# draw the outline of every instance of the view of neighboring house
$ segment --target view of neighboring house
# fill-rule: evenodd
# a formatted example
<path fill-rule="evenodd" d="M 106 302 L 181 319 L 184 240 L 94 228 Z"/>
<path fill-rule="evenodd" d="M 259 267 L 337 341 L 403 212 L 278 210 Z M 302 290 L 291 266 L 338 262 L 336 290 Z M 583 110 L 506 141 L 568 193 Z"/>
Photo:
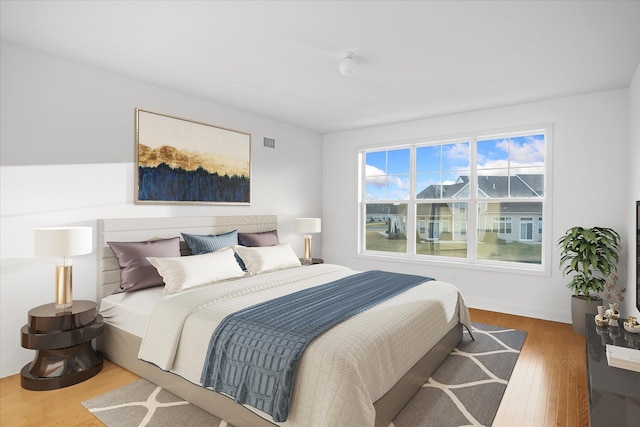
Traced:
<path fill-rule="evenodd" d="M 541 243 L 543 222 L 541 203 L 522 199 L 535 199 L 544 195 L 544 174 L 518 174 L 511 176 L 479 176 L 477 199 L 486 199 L 487 203 L 479 203 L 478 221 L 481 234 L 492 233 L 497 238 L 508 242 L 515 241 L 534 243 Z M 430 185 L 418 194 L 416 199 L 424 199 L 426 203 L 418 204 L 417 221 L 418 234 L 421 240 L 466 240 L 468 215 L 466 202 L 437 202 L 443 199 L 465 199 L 469 197 L 469 176 L 460 176 L 454 184 Z M 407 204 L 367 204 L 367 222 L 389 222 L 389 231 L 393 234 L 406 234 L 406 226 Z M 517 201 L 501 201 L 509 198 L 517 198 Z M 480 235 L 479 239 L 483 239 L 485 235 Z"/>

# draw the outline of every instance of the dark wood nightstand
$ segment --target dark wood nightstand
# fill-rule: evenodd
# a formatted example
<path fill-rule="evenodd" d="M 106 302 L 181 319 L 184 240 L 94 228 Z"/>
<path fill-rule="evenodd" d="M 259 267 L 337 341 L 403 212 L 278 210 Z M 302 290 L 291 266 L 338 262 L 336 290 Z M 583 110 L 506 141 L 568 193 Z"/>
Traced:
<path fill-rule="evenodd" d="M 324 262 L 324 260 L 320 258 L 312 258 L 312 264 L 323 264 Z M 300 262 L 304 264 L 304 258 L 299 258 Z"/>
<path fill-rule="evenodd" d="M 79 383 L 96 375 L 103 368 L 103 355 L 92 348 L 91 341 L 103 333 L 104 327 L 102 316 L 97 313 L 96 303 L 89 301 L 73 301 L 72 307 L 64 312 L 57 310 L 53 303 L 35 307 L 28 312 L 28 323 L 21 328 L 21 347 L 37 351 L 34 360 L 21 369 L 21 387 L 31 390 L 52 390 Z"/>

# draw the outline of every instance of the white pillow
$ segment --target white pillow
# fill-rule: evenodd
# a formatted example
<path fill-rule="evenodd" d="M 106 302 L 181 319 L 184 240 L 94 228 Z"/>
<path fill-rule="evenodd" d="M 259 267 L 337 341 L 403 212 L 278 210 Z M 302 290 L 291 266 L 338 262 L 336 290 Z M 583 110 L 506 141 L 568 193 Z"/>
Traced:
<path fill-rule="evenodd" d="M 146 259 L 155 267 L 165 283 L 164 291 L 167 293 L 172 293 L 197 286 L 221 280 L 243 276 L 244 273 L 235 258 L 233 249 L 230 246 L 217 251 L 205 254 L 179 257 L 147 257 Z"/>
<path fill-rule="evenodd" d="M 248 272 L 254 274 L 272 270 L 287 268 L 301 265 L 300 261 L 288 243 L 278 245 L 259 247 L 234 246 L 234 249 L 243 262 Z"/>

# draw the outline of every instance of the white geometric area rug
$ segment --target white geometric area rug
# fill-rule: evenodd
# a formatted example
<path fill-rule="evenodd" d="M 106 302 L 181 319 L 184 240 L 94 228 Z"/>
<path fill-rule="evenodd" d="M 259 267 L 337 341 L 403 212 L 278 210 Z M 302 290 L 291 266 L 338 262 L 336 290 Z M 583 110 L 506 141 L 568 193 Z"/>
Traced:
<path fill-rule="evenodd" d="M 525 339 L 526 332 L 473 323 L 475 341 L 470 338 L 466 330 L 461 342 L 388 427 L 424 427 L 429 426 L 448 427 L 471 426 L 490 426 L 494 418 Z M 202 426 L 229 427 L 233 426 L 141 378 L 135 382 L 81 403 L 108 427 L 197 427 Z"/>

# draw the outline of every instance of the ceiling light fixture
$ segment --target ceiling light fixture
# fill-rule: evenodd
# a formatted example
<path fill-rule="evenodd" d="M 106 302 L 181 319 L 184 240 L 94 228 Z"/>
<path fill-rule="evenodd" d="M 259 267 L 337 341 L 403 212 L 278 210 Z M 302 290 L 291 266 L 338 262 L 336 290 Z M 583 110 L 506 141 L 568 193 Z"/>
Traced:
<path fill-rule="evenodd" d="M 347 52 L 340 62 L 339 65 L 339 69 L 340 73 L 344 76 L 351 76 L 355 72 L 355 68 L 354 53 L 352 52 Z"/>

